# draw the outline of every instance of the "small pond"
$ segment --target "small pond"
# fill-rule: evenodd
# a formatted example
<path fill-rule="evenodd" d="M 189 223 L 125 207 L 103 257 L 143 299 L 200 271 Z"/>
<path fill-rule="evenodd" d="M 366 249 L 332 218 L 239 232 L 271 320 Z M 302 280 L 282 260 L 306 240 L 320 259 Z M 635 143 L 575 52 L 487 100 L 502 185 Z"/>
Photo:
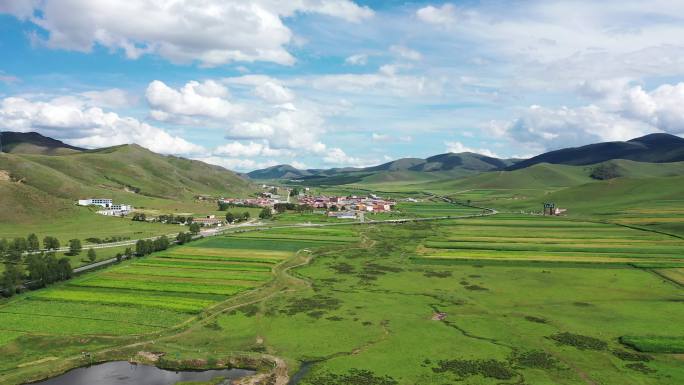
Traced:
<path fill-rule="evenodd" d="M 236 379 L 254 374 L 254 371 L 234 369 L 199 371 L 182 371 L 178 372 L 161 369 L 153 366 L 131 364 L 126 361 L 115 361 L 72 370 L 57 377 L 31 384 L 35 385 L 171 385 L 183 381 L 208 381 L 217 377 L 223 377 L 227 379 Z"/>

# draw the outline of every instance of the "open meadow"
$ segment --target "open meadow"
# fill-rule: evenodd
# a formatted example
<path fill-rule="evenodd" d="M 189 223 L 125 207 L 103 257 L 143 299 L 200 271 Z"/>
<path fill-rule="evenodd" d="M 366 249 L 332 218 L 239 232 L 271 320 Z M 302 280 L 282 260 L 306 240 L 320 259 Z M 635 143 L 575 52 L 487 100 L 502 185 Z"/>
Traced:
<path fill-rule="evenodd" d="M 288 293 L 221 315 L 209 325 L 194 327 L 182 335 L 161 342 L 154 348 L 183 350 L 188 354 L 198 348 L 219 356 L 239 352 L 266 353 L 286 358 L 292 367 L 301 368 L 296 377 L 298 384 L 440 384 L 460 382 L 475 384 L 673 384 L 684 378 L 681 356 L 682 333 L 678 321 L 684 315 L 682 287 L 663 277 L 657 272 L 679 270 L 665 267 L 680 264 L 675 251 L 682 241 L 657 234 L 608 225 L 539 218 L 495 217 L 434 224 L 416 224 L 366 227 L 361 231 L 363 242 L 352 248 L 339 248 L 316 253 L 312 263 L 295 271 L 308 285 L 307 289 Z M 478 245 L 485 238 L 497 248 L 464 248 L 458 258 L 436 258 L 423 252 L 438 242 L 446 243 L 467 237 Z M 512 249 L 518 253 L 491 260 L 498 249 Z M 628 254 L 622 249 L 633 243 L 639 247 Z M 558 249 L 549 254 L 543 245 Z M 656 273 L 650 266 L 662 266 Z"/>

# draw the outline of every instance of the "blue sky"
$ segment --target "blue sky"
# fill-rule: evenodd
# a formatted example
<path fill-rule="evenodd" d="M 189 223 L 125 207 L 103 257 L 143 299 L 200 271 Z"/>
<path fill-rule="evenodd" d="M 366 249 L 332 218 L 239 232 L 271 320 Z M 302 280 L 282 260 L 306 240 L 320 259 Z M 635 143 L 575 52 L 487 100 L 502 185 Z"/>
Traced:
<path fill-rule="evenodd" d="M 283 163 L 304 167 L 367 166 L 402 157 L 424 157 L 450 151 L 471 151 L 499 157 L 523 157 L 558 148 L 610 140 L 625 140 L 652 132 L 684 133 L 684 42 L 684 3 L 677 1 L 456 1 L 452 2 L 319 0 L 177 0 L 121 3 L 89 0 L 2 0 L 0 8 L 0 130 L 37 131 L 79 146 L 96 147 L 135 142 L 158 152 L 194 158 L 242 171 Z"/>

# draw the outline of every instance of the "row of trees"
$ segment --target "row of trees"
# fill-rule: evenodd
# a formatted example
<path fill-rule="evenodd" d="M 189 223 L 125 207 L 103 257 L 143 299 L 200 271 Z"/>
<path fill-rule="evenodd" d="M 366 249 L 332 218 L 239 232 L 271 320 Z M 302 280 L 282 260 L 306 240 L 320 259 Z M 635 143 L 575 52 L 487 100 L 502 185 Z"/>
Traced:
<path fill-rule="evenodd" d="M 36 252 L 41 250 L 41 244 L 36 234 L 32 233 L 25 238 L 21 237 L 17 237 L 11 240 L 8 240 L 4 238 L 0 239 L 0 256 L 4 256 L 13 252 L 18 252 L 20 255 L 26 252 Z M 60 248 L 60 243 L 57 238 L 50 236 L 46 236 L 43 240 L 43 249 L 52 250 Z"/>
<path fill-rule="evenodd" d="M 251 216 L 249 212 L 245 211 L 245 212 L 241 214 L 237 214 L 230 212 L 226 213 L 226 221 L 229 223 L 235 223 L 244 221 L 248 220 Z"/>
<path fill-rule="evenodd" d="M 164 214 L 154 218 L 150 219 L 150 221 L 171 224 L 190 224 L 193 220 L 193 216 L 184 217 L 186 216 L 175 216 L 172 214 Z M 144 221 L 142 222 L 148 221 L 146 214 L 142 213 L 135 213 L 132 218 L 133 221 Z"/>
<path fill-rule="evenodd" d="M 55 282 L 66 280 L 72 277 L 73 271 L 70 262 L 68 258 L 57 258 L 54 252 L 41 252 L 29 254 L 25 260 L 25 272 L 22 265 L 18 262 L 6 262 L 4 266 L 4 270 L 0 280 L 0 289 L 5 296 L 12 296 L 22 289 L 25 280 L 29 279 L 29 288 L 37 288 L 44 287 Z"/>
<path fill-rule="evenodd" d="M 24 281 L 28 280 L 33 287 L 42 287 L 57 281 L 65 280 L 72 276 L 73 271 L 68 258 L 56 258 L 54 250 L 61 248 L 60 241 L 55 237 L 49 236 L 43 237 L 41 249 L 41 242 L 36 234 L 32 233 L 25 238 L 19 236 L 11 240 L 0 239 L 0 259 L 4 260 L 4 270 L 0 278 L 0 290 L 4 295 L 11 296 L 23 288 Z"/>
<path fill-rule="evenodd" d="M 273 217 L 273 213 L 272 210 L 268 207 L 264 207 L 260 213 L 259 214 L 259 218 L 262 219 L 270 219 Z"/>
<path fill-rule="evenodd" d="M 279 213 L 282 213 L 288 211 L 295 211 L 299 213 L 309 212 L 313 212 L 313 207 L 309 205 L 305 204 L 285 203 L 278 203 L 274 205 L 274 210 Z"/>
<path fill-rule="evenodd" d="M 145 256 L 157 251 L 162 251 L 168 249 L 170 242 L 168 238 L 164 234 L 162 236 L 153 240 L 139 240 L 136 242 L 135 251 L 136 255 L 141 256 Z"/>
<path fill-rule="evenodd" d="M 188 217 L 182 216 L 175 216 L 172 214 L 166 214 L 162 215 L 159 215 L 157 219 L 158 222 L 170 224 L 188 224 L 192 223 L 193 219 L 193 217 L 189 216 Z"/>
<path fill-rule="evenodd" d="M 179 245 L 181 245 L 190 242 L 193 240 L 193 234 L 190 232 L 181 232 L 176 236 L 176 240 Z"/>
<path fill-rule="evenodd" d="M 74 273 L 68 258 L 57 258 L 54 252 L 47 252 L 49 253 L 31 254 L 26 257 L 26 268 L 29 280 L 37 287 L 43 287 L 55 282 L 66 280 L 71 278 Z"/>
<path fill-rule="evenodd" d="M 4 259 L 4 270 L 0 277 L 0 294 L 12 296 L 24 287 L 24 281 L 29 280 L 27 285 L 32 289 L 46 286 L 52 283 L 69 279 L 74 275 L 69 258 L 57 258 L 54 250 L 60 248 L 60 243 L 57 238 L 48 236 L 43 239 L 43 247 L 46 251 L 41 250 L 38 238 L 35 234 L 30 234 L 27 238 L 18 237 L 12 240 L 0 239 L 0 259 Z M 170 240 L 164 235 L 153 240 L 138 240 L 135 247 L 135 255 L 142 256 L 148 255 L 153 252 L 165 250 L 170 246 Z M 200 223 L 192 223 L 189 228 L 190 232 L 182 232 L 177 235 L 176 240 L 180 245 L 192 241 L 194 236 L 200 232 Z M 79 255 L 83 249 L 80 239 L 72 239 L 68 241 L 69 255 Z M 134 254 L 132 248 L 126 248 L 125 252 L 116 254 L 116 260 L 121 261 L 124 257 L 131 258 Z M 97 255 L 93 248 L 89 248 L 87 254 L 88 259 L 91 263 L 96 261 Z"/>

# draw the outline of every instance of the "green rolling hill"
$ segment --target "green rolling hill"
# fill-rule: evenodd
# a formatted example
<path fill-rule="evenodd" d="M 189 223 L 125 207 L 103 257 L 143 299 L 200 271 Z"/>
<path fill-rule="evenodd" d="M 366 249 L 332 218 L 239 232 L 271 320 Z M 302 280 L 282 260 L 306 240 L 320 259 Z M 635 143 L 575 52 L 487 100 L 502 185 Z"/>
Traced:
<path fill-rule="evenodd" d="M 90 197 L 104 197 L 111 198 L 118 202 L 151 209 L 164 209 L 175 206 L 180 207 L 194 201 L 198 195 L 223 196 L 246 196 L 256 191 L 254 186 L 247 180 L 228 170 L 198 161 L 172 156 L 159 155 L 137 145 L 124 145 L 95 150 L 77 151 L 60 155 L 52 155 L 13 153 L 0 153 L 0 194 L 4 197 L 0 201 L 0 223 L 32 222 L 37 214 L 42 218 L 69 218 L 76 209 L 73 204 L 75 200 Z"/>
<path fill-rule="evenodd" d="M 545 163 L 575 165 L 583 165 L 594 164 L 615 159 L 622 159 L 643 162 L 659 163 L 684 161 L 684 139 L 674 135 L 660 133 L 656 133 L 637 138 L 624 142 L 609 142 L 592 144 L 579 147 L 562 149 L 545 153 L 509 166 L 508 170 L 522 169 L 538 163 Z"/>
<path fill-rule="evenodd" d="M 644 178 L 678 176 L 684 176 L 684 162 L 662 163 L 647 163 L 619 159 L 608 161 L 593 165 L 583 166 L 577 166 L 541 163 L 522 169 L 510 171 L 497 171 L 481 173 L 470 177 L 448 180 L 442 180 L 432 184 L 433 188 L 438 188 L 443 191 L 469 189 L 551 189 L 568 187 L 597 182 L 605 179 L 626 178 Z M 602 178 L 597 178 L 597 171 L 605 169 L 611 170 L 610 177 Z"/>
<path fill-rule="evenodd" d="M 458 178 L 482 172 L 501 169 L 512 165 L 519 160 L 513 159 L 499 159 L 473 153 L 449 153 L 433 156 L 425 159 L 417 158 L 403 158 L 376 166 L 361 168 L 348 168 L 314 169 L 301 170 L 288 165 L 279 165 L 260 170 L 256 170 L 246 174 L 250 179 L 259 180 L 298 180 L 311 185 L 337 185 L 355 183 L 419 182 L 432 181 L 447 178 Z"/>

